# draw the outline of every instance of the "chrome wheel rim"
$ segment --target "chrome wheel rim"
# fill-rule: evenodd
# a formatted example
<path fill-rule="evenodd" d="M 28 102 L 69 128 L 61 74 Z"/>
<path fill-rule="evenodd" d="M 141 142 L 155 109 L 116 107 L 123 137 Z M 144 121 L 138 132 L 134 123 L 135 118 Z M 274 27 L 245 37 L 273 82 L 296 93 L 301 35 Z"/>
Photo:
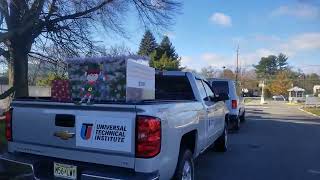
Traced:
<path fill-rule="evenodd" d="M 192 170 L 191 163 L 189 161 L 185 161 L 183 168 L 182 176 L 182 180 L 192 180 Z"/>

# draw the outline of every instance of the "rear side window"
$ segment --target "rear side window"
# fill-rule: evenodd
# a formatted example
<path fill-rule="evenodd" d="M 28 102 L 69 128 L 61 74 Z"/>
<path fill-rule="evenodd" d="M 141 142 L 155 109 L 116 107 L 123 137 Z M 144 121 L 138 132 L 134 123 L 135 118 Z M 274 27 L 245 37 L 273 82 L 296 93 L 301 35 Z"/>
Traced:
<path fill-rule="evenodd" d="M 201 80 L 196 80 L 196 82 L 200 95 L 202 99 L 205 99 L 207 96 L 207 94 L 205 89 Z"/>
<path fill-rule="evenodd" d="M 157 100 L 193 100 L 195 99 L 192 88 L 188 79 L 186 76 L 167 76 L 157 75 L 156 78 L 155 87 L 156 85 L 155 95 Z"/>
<path fill-rule="evenodd" d="M 212 90 L 206 82 L 203 82 L 204 87 L 208 97 L 213 97 L 214 95 L 213 91 Z"/>
<path fill-rule="evenodd" d="M 225 94 L 229 94 L 229 89 L 228 82 L 226 81 L 213 81 L 212 84 L 212 89 L 214 93 L 215 94 L 219 94 L 223 93 Z"/>

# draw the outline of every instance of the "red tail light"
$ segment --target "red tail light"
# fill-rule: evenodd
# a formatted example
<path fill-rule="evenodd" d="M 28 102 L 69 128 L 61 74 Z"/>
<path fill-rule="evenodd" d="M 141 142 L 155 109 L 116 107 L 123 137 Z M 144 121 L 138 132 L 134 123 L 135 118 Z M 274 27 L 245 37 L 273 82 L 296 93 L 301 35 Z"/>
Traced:
<path fill-rule="evenodd" d="M 151 158 L 159 154 L 160 153 L 161 145 L 161 123 L 160 119 L 154 117 L 146 116 L 138 116 L 136 122 L 136 157 L 141 158 Z"/>
<path fill-rule="evenodd" d="M 12 141 L 12 109 L 8 110 L 10 111 L 5 112 L 5 134 L 7 141 Z"/>
<path fill-rule="evenodd" d="M 237 109 L 237 100 L 232 100 L 232 109 Z"/>

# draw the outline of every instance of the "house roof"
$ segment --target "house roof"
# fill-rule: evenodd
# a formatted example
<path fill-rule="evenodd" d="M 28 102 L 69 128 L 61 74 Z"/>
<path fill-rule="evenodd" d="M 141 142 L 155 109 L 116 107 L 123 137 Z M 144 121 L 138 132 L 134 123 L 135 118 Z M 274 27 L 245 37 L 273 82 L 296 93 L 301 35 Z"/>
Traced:
<path fill-rule="evenodd" d="M 304 89 L 296 86 L 290 89 L 288 89 L 289 93 L 291 91 L 297 92 L 302 91 L 303 92 L 306 90 Z"/>

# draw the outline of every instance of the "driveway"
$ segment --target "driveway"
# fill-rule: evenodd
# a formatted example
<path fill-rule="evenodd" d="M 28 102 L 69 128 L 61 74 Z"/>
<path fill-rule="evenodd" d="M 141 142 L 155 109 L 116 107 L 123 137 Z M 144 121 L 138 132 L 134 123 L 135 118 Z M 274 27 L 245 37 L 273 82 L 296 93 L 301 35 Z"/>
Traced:
<path fill-rule="evenodd" d="M 280 102 L 274 102 L 267 105 L 252 105 L 247 107 L 247 121 L 243 124 L 239 133 L 231 134 L 229 140 L 229 151 L 225 153 L 207 152 L 200 156 L 196 163 L 196 179 L 203 180 L 233 180 L 237 179 L 246 180 L 320 180 L 320 120 L 303 112 L 299 111 L 297 106 L 290 106 Z"/>

